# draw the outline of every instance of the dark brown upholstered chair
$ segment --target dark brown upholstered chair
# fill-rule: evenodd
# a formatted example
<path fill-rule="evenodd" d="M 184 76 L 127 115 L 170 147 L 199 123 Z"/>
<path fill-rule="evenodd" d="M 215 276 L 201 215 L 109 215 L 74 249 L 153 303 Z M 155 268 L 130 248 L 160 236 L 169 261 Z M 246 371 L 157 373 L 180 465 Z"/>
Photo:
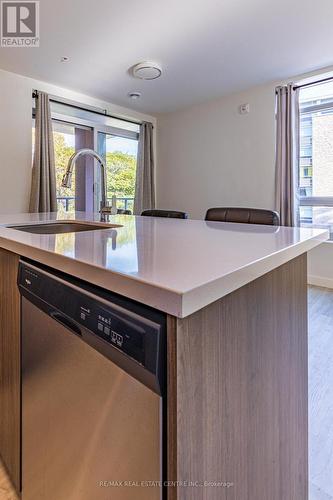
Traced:
<path fill-rule="evenodd" d="M 172 218 L 186 219 L 188 218 L 188 214 L 184 212 L 168 210 L 163 210 L 154 209 L 150 210 L 145 210 L 140 214 L 143 216 L 161 217 Z"/>
<path fill-rule="evenodd" d="M 222 207 L 208 209 L 205 218 L 205 220 L 211 221 L 230 222 L 237 223 L 258 224 L 279 226 L 280 222 L 280 218 L 278 212 L 270 210 L 251 208 Z"/>
<path fill-rule="evenodd" d="M 124 209 L 117 209 L 117 214 L 130 215 L 132 215 L 132 212 L 130 210 Z"/>

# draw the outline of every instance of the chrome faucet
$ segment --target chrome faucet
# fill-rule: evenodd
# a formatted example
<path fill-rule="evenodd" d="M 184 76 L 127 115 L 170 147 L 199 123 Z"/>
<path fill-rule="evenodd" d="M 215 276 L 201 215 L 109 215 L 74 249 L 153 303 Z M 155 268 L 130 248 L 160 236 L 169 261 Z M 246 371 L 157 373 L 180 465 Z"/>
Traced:
<path fill-rule="evenodd" d="M 87 155 L 91 156 L 96 159 L 99 163 L 101 167 L 101 201 L 100 206 L 101 220 L 106 220 L 107 215 L 111 214 L 112 207 L 108 206 L 107 198 L 106 181 L 106 165 L 104 160 L 97 152 L 92 149 L 84 148 L 79 150 L 72 154 L 68 162 L 67 168 L 62 180 L 62 187 L 70 188 L 71 186 L 74 166 L 78 158 L 82 156 Z"/>

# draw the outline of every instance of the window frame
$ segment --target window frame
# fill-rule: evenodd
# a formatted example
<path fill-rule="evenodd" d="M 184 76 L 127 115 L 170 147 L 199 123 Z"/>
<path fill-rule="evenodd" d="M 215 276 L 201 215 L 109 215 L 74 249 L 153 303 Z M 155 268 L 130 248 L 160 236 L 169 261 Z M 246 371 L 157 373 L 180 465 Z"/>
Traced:
<path fill-rule="evenodd" d="M 71 117 L 67 115 L 56 113 L 51 111 L 52 120 L 77 126 L 95 131 L 117 136 L 135 140 L 139 140 L 139 132 L 136 132 L 111 126 L 101 124 L 88 120 L 80 118 L 73 120 L 74 117 Z M 98 147 L 95 143 L 94 146 Z"/>
<path fill-rule="evenodd" d="M 301 157 L 299 154 L 298 161 L 298 202 L 300 207 L 333 207 L 333 196 L 301 196 L 299 193 L 300 186 L 299 186 L 301 163 Z M 299 124 L 299 142 L 301 139 L 301 121 L 302 115 L 311 114 L 317 112 L 327 111 L 331 110 L 333 114 L 333 96 L 332 101 L 319 104 L 314 104 L 308 105 L 300 103 Z M 308 223 L 304 223 L 305 227 L 313 224 Z M 311 145 L 312 143 L 312 133 L 311 135 Z M 311 154 L 311 161 L 313 158 Z M 312 160 L 311 165 L 313 168 Z"/>
<path fill-rule="evenodd" d="M 69 101 L 58 99 L 60 100 L 51 99 L 51 117 L 52 121 L 69 124 L 79 128 L 90 130 L 92 131 L 92 142 L 94 151 L 98 151 L 98 134 L 101 133 L 129 139 L 139 141 L 139 130 L 140 122 L 130 122 L 125 119 L 110 116 L 102 113 L 98 110 L 86 108 L 83 105 Z M 101 195 L 99 187 L 100 183 L 100 170 L 97 162 L 94 158 L 93 181 L 92 189 L 93 201 L 93 211 L 98 213 L 101 199 Z M 88 115 L 88 118 L 64 113 L 58 111 L 69 109 L 75 109 L 83 115 Z M 35 119 L 35 98 L 33 98 L 32 109 L 32 118 Z M 115 126 L 123 124 L 124 128 Z M 112 125 L 106 123 L 108 122 L 115 123 Z M 57 109 L 56 112 L 52 107 Z M 93 116 L 96 120 L 92 120 Z M 91 116 L 89 120 L 89 113 Z"/>

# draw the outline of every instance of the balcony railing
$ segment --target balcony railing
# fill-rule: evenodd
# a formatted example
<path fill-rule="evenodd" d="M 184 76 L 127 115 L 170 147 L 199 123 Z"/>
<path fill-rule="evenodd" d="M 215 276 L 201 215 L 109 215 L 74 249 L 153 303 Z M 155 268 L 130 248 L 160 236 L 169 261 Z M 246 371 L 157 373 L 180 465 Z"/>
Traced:
<path fill-rule="evenodd" d="M 133 212 L 134 201 L 134 197 L 117 197 L 117 208 L 121 209 L 130 210 Z M 108 201 L 111 205 L 112 198 L 107 198 Z"/>
<path fill-rule="evenodd" d="M 67 196 L 63 196 L 61 197 L 57 197 L 58 207 L 58 209 L 61 205 L 63 209 L 65 212 L 71 211 L 75 209 L 75 197 Z M 134 198 L 135 197 L 117 197 L 117 208 L 128 210 L 131 210 L 133 213 Z M 111 203 L 112 199 L 113 198 L 107 198 L 108 202 Z"/>
<path fill-rule="evenodd" d="M 65 211 L 66 212 L 71 211 L 75 209 L 75 197 L 65 196 L 62 197 L 57 197 L 58 208 L 59 210 L 62 205 L 62 207 Z"/>

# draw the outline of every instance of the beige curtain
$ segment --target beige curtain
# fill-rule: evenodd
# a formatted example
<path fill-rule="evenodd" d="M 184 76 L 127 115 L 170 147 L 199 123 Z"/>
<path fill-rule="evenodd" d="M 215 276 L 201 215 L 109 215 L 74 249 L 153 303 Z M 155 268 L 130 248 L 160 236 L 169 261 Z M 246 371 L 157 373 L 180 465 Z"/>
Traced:
<path fill-rule="evenodd" d="M 140 127 L 136 177 L 134 207 L 134 213 L 140 215 L 143 210 L 155 208 L 155 191 L 154 168 L 153 133 L 153 125 L 148 122 L 143 122 Z"/>
<path fill-rule="evenodd" d="M 55 167 L 54 150 L 51 115 L 49 99 L 48 94 L 41 92 L 37 92 L 36 103 L 35 143 L 32 173 L 31 191 L 29 212 L 50 212 L 57 211 L 56 190 L 56 182 Z"/>
<path fill-rule="evenodd" d="M 276 208 L 280 214 L 281 221 L 281 225 L 288 226 L 295 226 L 299 225 L 298 181 L 299 175 L 298 170 L 299 148 L 299 89 L 295 89 L 293 84 L 291 83 L 286 86 L 281 86 L 276 89 L 276 158 L 275 162 L 276 174 Z"/>

